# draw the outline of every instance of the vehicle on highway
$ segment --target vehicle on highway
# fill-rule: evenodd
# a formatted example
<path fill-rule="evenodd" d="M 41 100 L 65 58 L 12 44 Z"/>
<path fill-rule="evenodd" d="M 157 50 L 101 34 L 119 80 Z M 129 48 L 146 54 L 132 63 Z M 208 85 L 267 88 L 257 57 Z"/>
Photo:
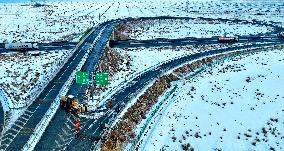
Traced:
<path fill-rule="evenodd" d="M 278 33 L 277 36 L 277 37 L 282 38 L 284 38 L 284 32 L 280 32 L 282 33 Z"/>
<path fill-rule="evenodd" d="M 221 43 L 229 43 L 238 42 L 239 41 L 239 37 L 237 36 L 228 37 L 224 36 L 222 36 L 218 38 L 218 42 Z"/>
<path fill-rule="evenodd" d="M 38 44 L 36 43 L 8 43 L 4 45 L 5 49 L 9 50 L 24 51 L 34 49 L 39 49 Z"/>
<path fill-rule="evenodd" d="M 61 108 L 63 108 L 68 112 L 70 112 L 76 115 L 79 115 L 80 113 L 87 112 L 87 106 L 83 105 L 85 104 L 80 104 L 76 98 L 72 95 L 68 95 L 67 98 L 64 96 L 60 96 L 60 104 Z"/>

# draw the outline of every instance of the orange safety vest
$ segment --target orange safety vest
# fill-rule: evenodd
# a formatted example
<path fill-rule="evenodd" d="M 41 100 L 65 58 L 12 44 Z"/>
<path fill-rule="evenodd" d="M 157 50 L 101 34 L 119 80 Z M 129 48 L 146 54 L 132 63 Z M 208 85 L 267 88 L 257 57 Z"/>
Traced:
<path fill-rule="evenodd" d="M 109 103 L 110 107 L 111 108 L 112 108 L 112 104 L 113 106 L 112 101 L 111 99 Z"/>
<path fill-rule="evenodd" d="M 78 117 L 75 122 L 75 129 L 78 130 L 79 130 L 79 122 Z"/>

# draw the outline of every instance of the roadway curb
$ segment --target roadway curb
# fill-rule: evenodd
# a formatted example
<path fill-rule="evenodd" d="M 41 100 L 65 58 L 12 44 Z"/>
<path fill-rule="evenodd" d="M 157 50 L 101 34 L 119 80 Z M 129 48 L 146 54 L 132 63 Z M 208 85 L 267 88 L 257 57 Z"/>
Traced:
<path fill-rule="evenodd" d="M 217 55 L 232 53 L 238 52 L 242 52 L 248 49 L 251 49 L 248 51 L 250 51 L 257 49 L 263 48 L 267 48 L 274 47 L 271 45 L 278 45 L 279 43 L 277 44 L 265 44 L 258 46 L 256 46 L 252 47 L 254 46 L 249 47 L 251 45 L 246 45 L 242 47 L 248 47 L 250 48 L 242 48 L 238 49 L 234 47 L 238 47 L 240 46 L 230 47 L 229 48 L 229 49 L 233 49 L 231 50 L 224 50 L 228 48 L 225 48 L 221 48 L 220 50 L 218 49 L 220 52 L 221 50 L 221 52 L 214 54 L 210 54 L 206 56 L 197 57 L 197 58 L 190 61 L 186 61 L 185 63 L 183 63 L 180 65 L 173 67 L 175 68 L 167 69 L 167 71 L 163 71 L 163 73 L 165 73 L 185 64 L 188 64 L 186 62 L 191 62 L 192 61 L 199 60 L 207 57 L 211 57 Z M 95 150 L 98 150 L 99 149 L 102 142 L 101 139 L 98 143 L 94 144 L 93 145 Z M 185 56 L 178 57 L 176 58 L 171 59 L 173 60 L 169 60 L 166 62 L 174 61 L 178 58 L 185 58 L 189 55 L 185 55 Z M 107 132 L 104 132 L 104 135 L 101 135 L 104 137 Z M 212 51 L 215 49 L 211 50 Z M 267 46 L 268 45 L 270 46 Z"/>
<path fill-rule="evenodd" d="M 34 132 L 29 139 L 25 145 L 22 150 L 24 151 L 28 151 L 33 150 L 37 143 L 40 139 L 48 125 L 50 120 L 53 118 L 56 112 L 59 107 L 60 101 L 59 96 L 62 95 L 66 95 L 67 91 L 68 93 L 69 88 L 73 81 L 76 71 L 80 70 L 83 66 L 88 57 L 89 54 L 92 49 L 92 47 L 90 47 L 87 51 L 87 52 L 83 57 L 79 64 L 78 64 L 76 68 L 71 74 L 71 75 L 65 83 L 57 96 L 54 102 L 53 102 L 48 110 L 44 116 L 41 120 L 37 125 Z M 96 30 L 92 28 L 91 32 L 82 39 L 78 44 L 75 49 L 76 49 L 81 46 L 84 41 Z M 105 29 L 103 28 L 100 32 L 99 34 L 94 41 L 93 44 L 96 43 L 102 33 L 103 30 Z M 68 59 L 72 56 L 75 51 L 73 51 L 73 52 Z M 67 62 L 66 60 L 65 64 Z"/>

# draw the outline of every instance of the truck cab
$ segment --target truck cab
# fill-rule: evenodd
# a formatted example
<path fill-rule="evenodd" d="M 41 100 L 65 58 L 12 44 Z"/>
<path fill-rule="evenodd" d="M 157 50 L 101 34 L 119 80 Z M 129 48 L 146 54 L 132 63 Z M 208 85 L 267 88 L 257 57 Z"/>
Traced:
<path fill-rule="evenodd" d="M 228 37 L 224 36 L 222 36 L 218 38 L 218 42 L 221 43 L 231 43 L 238 42 L 239 41 L 239 37 L 237 36 Z"/>

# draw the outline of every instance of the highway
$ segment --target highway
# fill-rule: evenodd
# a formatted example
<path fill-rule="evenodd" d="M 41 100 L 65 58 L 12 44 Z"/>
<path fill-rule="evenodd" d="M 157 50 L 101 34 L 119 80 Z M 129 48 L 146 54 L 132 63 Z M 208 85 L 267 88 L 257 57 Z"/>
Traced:
<path fill-rule="evenodd" d="M 161 38 L 145 40 L 130 40 L 110 41 L 110 47 L 115 48 L 131 48 L 144 47 L 146 48 L 151 47 L 170 46 L 176 46 L 195 45 L 206 45 L 219 44 L 218 39 L 217 37 L 209 38 L 198 38 L 186 37 L 188 38 L 172 39 L 165 39 Z M 257 37 L 253 36 L 239 36 L 239 40 L 238 43 L 260 42 L 274 42 L 279 41 L 279 38 L 275 35 L 271 35 L 267 36 L 261 36 Z"/>
<path fill-rule="evenodd" d="M 75 48 L 75 47 L 77 43 L 75 42 L 53 42 L 49 43 L 38 43 L 39 49 L 30 50 L 33 51 L 44 51 L 48 52 L 49 51 L 62 50 L 66 50 Z M 14 52 L 13 51 L 15 50 L 7 50 L 2 46 L 5 44 L 0 44 L 0 53 Z"/>
<path fill-rule="evenodd" d="M 73 115 L 69 115 L 65 110 L 59 109 L 56 113 L 52 121 L 48 126 L 42 137 L 37 145 L 36 144 L 35 150 L 62 150 L 70 142 L 68 142 L 70 138 L 74 137 L 73 133 L 74 131 L 73 126 L 74 128 L 75 118 Z M 116 23 L 110 23 L 110 24 L 106 26 L 106 28 L 100 38 L 96 43 L 94 47 L 92 52 L 88 58 L 86 62 L 82 68 L 81 71 L 95 71 L 98 64 L 101 56 L 102 56 L 104 48 L 106 44 L 114 26 L 116 26 Z M 67 94 L 71 94 L 75 96 L 78 96 L 78 98 L 81 98 L 84 91 L 85 86 L 77 85 L 79 84 L 74 83 L 71 87 L 71 88 Z M 43 145 L 47 143 L 50 145 Z"/>
<path fill-rule="evenodd" d="M 0 125 L 0 135 L 2 131 L 3 130 L 4 120 L 4 113 L 1 101 L 0 103 L 0 122 L 1 120 Z"/>
<path fill-rule="evenodd" d="M 140 76 L 135 78 L 128 87 L 122 88 L 119 92 L 112 96 L 113 104 L 115 106 L 112 111 L 103 114 L 103 116 L 96 120 L 85 119 L 81 119 L 81 122 L 88 122 L 84 126 L 81 131 L 82 134 L 89 136 L 89 138 L 94 138 L 102 136 L 103 132 L 100 128 L 99 124 L 100 122 L 105 123 L 111 124 L 116 118 L 117 113 L 115 111 L 118 103 L 120 108 L 123 108 L 125 104 L 126 104 L 142 90 L 149 83 L 160 76 L 163 73 L 167 71 L 184 63 L 200 58 L 216 54 L 218 54 L 230 51 L 242 49 L 255 47 L 262 46 L 271 46 L 275 44 L 254 44 L 253 46 L 249 45 L 243 46 L 239 46 L 232 48 L 218 49 L 191 55 L 174 60 L 164 64 L 152 70 L 146 72 Z M 69 145 L 65 150 L 75 150 L 79 149 L 88 150 L 94 147 L 92 144 L 92 140 L 82 139 L 73 139 Z M 282 42 L 277 42 L 279 45 L 280 43 L 284 44 L 283 40 Z"/>
<path fill-rule="evenodd" d="M 51 104 L 59 93 L 63 85 L 69 77 L 86 52 L 86 51 L 101 30 L 104 25 L 102 25 L 96 28 L 95 32 L 91 33 L 91 34 L 74 53 L 63 67 L 54 78 L 46 87 L 35 101 L 25 110 L 24 114 L 20 116 L 18 120 L 13 124 L 12 128 L 7 131 L 4 135 L 0 146 L 0 150 L 4 150 L 11 151 L 20 150 L 26 143 L 30 137 L 34 130 L 34 129 L 49 108 Z"/>
<path fill-rule="evenodd" d="M 113 104 L 115 107 L 110 111 L 105 112 L 103 116 L 98 119 L 92 119 L 80 118 L 81 127 L 81 131 L 82 137 L 75 140 L 75 118 L 73 115 L 66 113 L 64 109 L 59 109 L 52 121 L 49 125 L 40 141 L 36 146 L 35 150 L 67 150 L 65 151 L 74 150 L 90 150 L 93 146 L 93 141 L 98 139 L 103 135 L 103 131 L 100 127 L 100 122 L 105 123 L 111 124 L 116 117 L 117 113 L 115 110 L 119 103 L 120 110 L 134 97 L 149 83 L 161 75 L 162 73 L 180 65 L 189 61 L 194 60 L 199 58 L 230 51 L 261 46 L 271 46 L 277 44 L 284 43 L 283 39 L 275 39 L 273 43 L 267 44 L 257 44 L 240 46 L 236 46 L 232 48 L 219 49 L 213 50 L 206 52 L 191 55 L 178 59 L 171 61 L 156 68 L 152 70 L 148 71 L 136 78 L 126 87 L 121 89 L 119 92 L 112 96 Z M 72 90 L 76 90 L 76 85 L 73 85 L 69 93 L 75 95 L 79 93 Z M 107 32 L 101 37 L 106 36 Z M 46 143 L 52 144 L 47 146 Z M 82 89 L 78 91 L 82 91 Z"/>
<path fill-rule="evenodd" d="M 88 150 L 94 147 L 93 142 L 101 137 L 104 131 L 105 130 L 100 129 L 100 123 L 106 123 L 111 124 L 116 117 L 117 114 L 115 110 L 119 106 L 120 110 L 134 97 L 149 83 L 159 77 L 162 73 L 186 62 L 211 55 L 222 53 L 235 50 L 264 46 L 270 46 L 284 43 L 283 39 L 274 38 L 270 39 L 255 39 L 250 45 L 238 46 L 230 48 L 217 49 L 190 55 L 171 61 L 161 65 L 157 68 L 150 70 L 139 76 L 134 78 L 127 87 L 123 87 L 120 91 L 112 96 L 114 108 L 110 111 L 104 112 L 102 116 L 97 119 L 80 118 L 80 123 L 81 133 L 85 136 L 76 140 L 74 137 L 75 119 L 74 115 L 67 113 L 64 109 L 59 109 L 45 131 L 39 142 L 38 142 L 34 150 Z M 95 71 L 99 61 L 112 30 L 120 20 L 115 21 L 109 21 L 102 24 L 96 28 L 95 32 L 90 35 L 87 39 L 76 51 L 52 81 L 48 85 L 40 95 L 26 111 L 4 135 L 3 140 L 0 146 L 0 150 L 21 150 L 33 132 L 35 127 L 44 115 L 59 92 L 63 85 L 77 65 L 85 53 L 87 49 L 100 31 L 104 29 L 103 33 L 95 45 L 92 52 L 86 62 L 82 69 L 84 71 Z M 67 94 L 80 95 L 84 88 L 74 83 Z M 160 39 L 153 43 L 143 44 L 150 47 L 158 46 L 161 43 L 167 43 L 165 42 L 159 42 L 165 39 Z M 213 42 L 216 43 L 216 39 L 206 39 L 196 42 L 205 44 Z M 274 34 L 282 29 L 275 27 L 274 33 L 267 33 L 270 34 Z M 241 39 L 240 42 L 249 42 L 245 39 Z M 255 44 L 259 40 L 263 44 Z M 129 18 L 124 20 L 125 21 L 134 19 Z"/>
<path fill-rule="evenodd" d="M 66 113 L 64 109 L 59 109 L 54 117 L 52 121 L 47 128 L 38 144 L 36 145 L 35 150 L 90 150 L 93 146 L 93 141 L 97 139 L 101 136 L 103 132 L 100 128 L 100 122 L 105 123 L 110 123 L 116 118 L 117 112 L 113 111 L 108 112 L 98 119 L 94 120 L 95 119 L 80 118 L 80 123 L 81 133 L 84 137 L 75 140 L 75 117 L 71 114 Z M 136 81 L 127 87 L 122 89 L 112 97 L 113 102 L 114 106 L 114 110 L 117 106 L 117 104 L 121 104 L 118 106 L 122 109 L 127 102 L 132 98 L 136 96 L 148 83 L 152 81 L 156 78 L 164 71 L 179 65 L 183 63 L 197 58 L 215 53 L 218 53 L 223 51 L 236 50 L 247 47 L 247 48 L 254 47 L 250 45 L 251 46 L 237 47 L 218 51 L 214 50 L 208 53 L 200 54 L 202 55 L 197 54 L 186 58 L 176 60 L 166 64 L 156 69 L 147 72 L 139 77 L 137 77 L 132 81 Z M 74 95 L 78 94 L 83 91 L 84 88 L 73 85 L 68 93 Z M 83 68 L 87 71 L 93 71 L 89 68 L 95 67 L 94 63 L 93 65 L 85 65 Z M 103 32 L 105 33 L 101 36 L 102 40 L 107 38 L 104 37 L 109 37 L 108 32 Z M 99 42 L 94 46 L 100 50 L 101 50 L 99 45 L 107 42 Z M 274 43 L 281 43 L 278 39 Z M 272 44 L 263 44 L 263 46 L 270 45 L 274 45 Z M 43 145 L 48 143 L 50 145 Z"/>

